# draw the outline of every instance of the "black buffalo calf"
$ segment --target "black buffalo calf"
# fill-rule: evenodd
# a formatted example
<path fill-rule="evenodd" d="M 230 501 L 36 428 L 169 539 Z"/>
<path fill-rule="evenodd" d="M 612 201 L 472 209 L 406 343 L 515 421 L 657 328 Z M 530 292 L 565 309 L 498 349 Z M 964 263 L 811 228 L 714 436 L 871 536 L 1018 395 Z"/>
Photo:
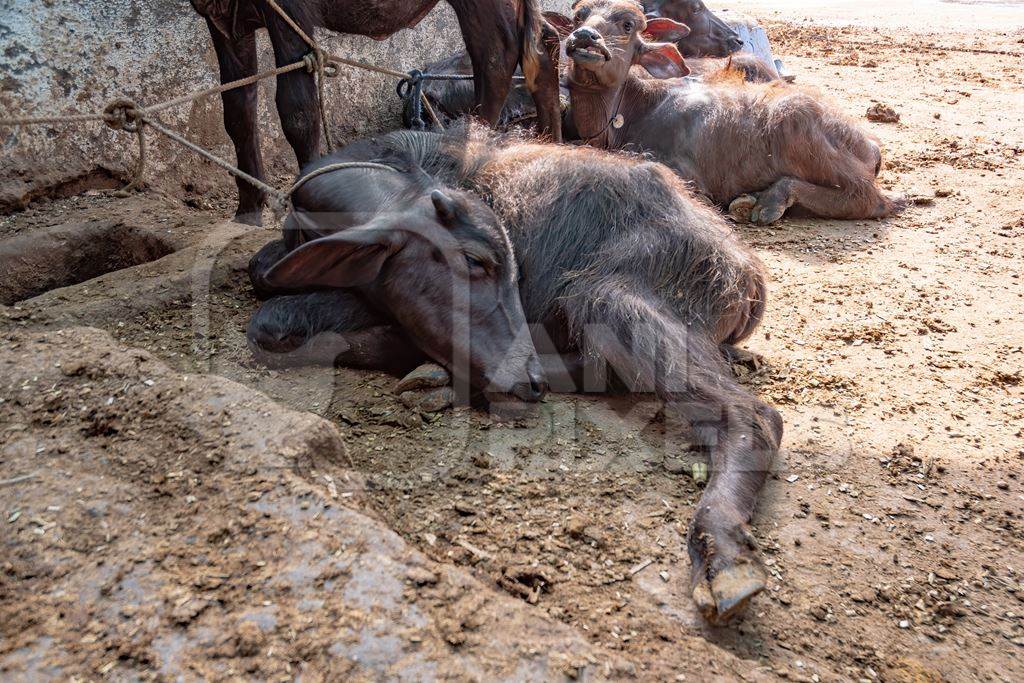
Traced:
<path fill-rule="evenodd" d="M 760 263 L 715 210 L 693 197 L 682 180 L 661 164 L 587 148 L 574 149 L 498 138 L 474 129 L 443 133 L 401 132 L 356 143 L 322 162 L 398 158 L 411 169 L 404 175 L 357 170 L 327 173 L 311 181 L 296 198 L 299 247 L 264 260 L 253 275 L 260 286 L 290 289 L 345 288 L 341 293 L 313 293 L 287 300 L 271 299 L 251 322 L 249 339 L 262 348 L 268 338 L 307 345 L 322 330 L 345 341 L 343 361 L 367 366 L 401 357 L 402 348 L 421 351 L 484 391 L 498 389 L 536 400 L 546 381 L 534 371 L 535 347 L 555 350 L 545 358 L 546 377 L 566 377 L 569 388 L 600 392 L 614 385 L 636 392 L 654 392 L 665 404 L 667 418 L 689 423 L 697 440 L 710 451 L 712 474 L 689 529 L 693 597 L 709 620 L 722 621 L 738 613 L 765 585 L 765 575 L 747 526 L 783 431 L 779 413 L 734 382 L 722 355 L 751 334 L 765 311 L 765 278 Z M 308 209 L 328 213 L 371 210 L 365 220 L 330 235 L 331 221 L 301 215 Z M 500 221 L 494 223 L 470 197 L 451 189 L 456 186 L 485 197 Z M 469 365 L 484 371 L 465 372 L 453 350 L 472 360 Z M 468 341 L 468 347 L 438 339 L 439 333 Z"/>

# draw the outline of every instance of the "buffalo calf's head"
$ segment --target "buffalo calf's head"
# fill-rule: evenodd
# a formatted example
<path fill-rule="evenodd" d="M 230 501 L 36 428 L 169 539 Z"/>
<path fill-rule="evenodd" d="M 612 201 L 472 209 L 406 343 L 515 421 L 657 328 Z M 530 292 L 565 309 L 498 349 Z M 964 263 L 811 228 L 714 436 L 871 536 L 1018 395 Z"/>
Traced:
<path fill-rule="evenodd" d="M 723 20 L 708 9 L 702 0 L 644 0 L 643 4 L 648 20 L 659 18 L 667 18 L 683 23 L 690 28 L 690 34 L 677 41 L 677 46 L 684 56 L 693 57 L 722 57 L 727 56 L 741 49 L 744 44 L 738 33 Z"/>
<path fill-rule="evenodd" d="M 657 78 L 683 77 L 689 72 L 674 42 L 689 33 L 687 26 L 671 19 L 661 18 L 647 19 L 640 4 L 626 0 L 579 0 L 574 4 L 573 29 L 566 40 L 566 54 L 572 61 L 570 68 L 570 80 L 573 86 L 596 90 L 612 90 L 621 86 L 633 65 L 640 64 Z"/>
<path fill-rule="evenodd" d="M 319 287 L 356 288 L 373 306 L 394 320 L 423 352 L 449 369 L 455 378 L 467 381 L 491 399 L 511 394 L 524 401 L 540 401 L 548 387 L 528 329 L 518 290 L 518 270 L 509 238 L 491 210 L 473 195 L 452 190 L 429 190 L 403 210 L 378 214 L 365 223 L 303 244 L 273 265 L 264 277 L 271 286 L 292 289 Z M 314 221 L 320 230 L 331 221 L 330 215 L 294 213 L 296 221 Z"/>

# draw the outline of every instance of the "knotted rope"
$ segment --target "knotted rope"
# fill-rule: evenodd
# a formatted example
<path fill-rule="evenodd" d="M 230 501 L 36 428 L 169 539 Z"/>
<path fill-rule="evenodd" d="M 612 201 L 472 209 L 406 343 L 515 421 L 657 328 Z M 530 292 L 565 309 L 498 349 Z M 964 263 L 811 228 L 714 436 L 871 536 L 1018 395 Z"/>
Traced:
<path fill-rule="evenodd" d="M 114 194 L 119 197 L 127 197 L 129 193 L 140 188 L 144 181 L 144 175 L 147 158 L 147 149 L 145 137 L 143 131 L 144 120 L 136 105 L 131 99 L 119 98 L 110 102 L 103 110 L 103 120 L 108 127 L 115 130 L 122 130 L 135 134 L 139 152 L 135 168 L 130 182 Z"/>
<path fill-rule="evenodd" d="M 475 76 L 462 74 L 427 74 L 418 69 L 414 69 L 398 81 L 396 88 L 397 95 L 404 101 L 408 103 L 411 111 L 410 120 L 410 126 L 415 130 L 423 130 L 427 127 L 422 115 L 425 107 L 434 124 L 443 129 L 439 120 L 423 90 L 424 81 L 431 80 L 472 80 Z"/>

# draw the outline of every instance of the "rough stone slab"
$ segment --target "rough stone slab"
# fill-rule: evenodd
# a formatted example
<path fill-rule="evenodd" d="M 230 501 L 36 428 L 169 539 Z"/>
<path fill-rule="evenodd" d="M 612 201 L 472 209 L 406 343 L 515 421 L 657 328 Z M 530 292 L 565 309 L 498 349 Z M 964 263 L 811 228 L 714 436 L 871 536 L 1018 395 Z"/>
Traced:
<path fill-rule="evenodd" d="M 119 346 L 105 333 L 90 327 L 43 332 L 6 332 L 0 350 L 0 470 L 3 518 L 0 528 L 0 674 L 3 680 L 83 679 L 307 679 L 557 679 L 595 669 L 599 676 L 623 670 L 571 629 L 486 586 L 455 567 L 433 564 L 364 510 L 359 476 L 346 469 L 346 450 L 338 428 L 317 416 L 284 409 L 263 395 L 218 376 L 180 375 L 145 351 Z"/>

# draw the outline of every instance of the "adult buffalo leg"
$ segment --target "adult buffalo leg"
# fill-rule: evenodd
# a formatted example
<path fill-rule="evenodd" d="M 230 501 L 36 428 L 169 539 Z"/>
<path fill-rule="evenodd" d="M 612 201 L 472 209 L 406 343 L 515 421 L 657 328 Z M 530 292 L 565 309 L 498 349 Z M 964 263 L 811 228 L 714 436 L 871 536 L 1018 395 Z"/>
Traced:
<path fill-rule="evenodd" d="M 560 47 L 558 33 L 544 22 L 539 46 L 524 45 L 522 64 L 527 86 L 535 103 L 538 119 L 537 125 L 540 134 L 549 136 L 554 142 L 562 142 L 560 97 L 558 65 Z M 539 50 L 529 54 L 525 50 Z"/>
<path fill-rule="evenodd" d="M 516 11 L 516 3 L 503 0 L 452 0 L 451 3 L 458 17 L 463 38 L 473 66 L 475 99 L 476 103 L 474 114 L 491 125 L 496 124 L 508 94 L 514 72 L 519 61 L 521 48 Z"/>
<path fill-rule="evenodd" d="M 277 76 L 276 106 L 285 136 L 295 154 L 300 168 L 320 155 L 320 131 L 319 104 L 314 76 L 302 68 Z M 276 65 L 280 67 L 301 60 L 311 49 L 300 36 L 275 13 L 270 13 L 267 18 L 267 25 L 274 51 Z M 303 25 L 299 25 L 307 35 L 312 35 L 314 27 Z"/>
<path fill-rule="evenodd" d="M 729 211 L 735 217 L 743 218 L 749 208 L 749 222 L 765 225 L 772 223 L 780 219 L 787 209 L 796 205 L 818 217 L 844 219 L 880 218 L 891 214 L 897 207 L 897 203 L 885 197 L 869 179 L 850 189 L 823 187 L 794 177 L 784 176 L 771 185 L 768 189 L 758 193 L 739 197 L 730 204 Z"/>
<path fill-rule="evenodd" d="M 618 377 L 638 391 L 654 391 L 666 404 L 666 416 L 687 421 L 698 441 L 711 452 L 711 477 L 690 524 L 688 544 L 691 561 L 691 589 L 694 600 L 709 622 L 722 622 L 741 612 L 748 600 L 765 588 L 765 574 L 756 553 L 756 544 L 747 527 L 771 463 L 781 441 L 782 423 L 777 411 L 746 392 L 733 381 L 723 363 L 718 344 L 696 324 L 688 325 L 658 300 L 638 295 L 639 289 L 623 284 L 594 283 L 566 301 L 564 312 L 577 336 L 582 335 L 586 358 L 609 364 Z"/>
<path fill-rule="evenodd" d="M 258 89 L 256 83 L 222 93 L 224 126 L 235 147 L 237 167 L 262 181 L 265 176 L 261 152 L 257 116 Z M 208 19 L 208 26 L 218 59 L 221 83 L 226 83 L 253 75 L 257 69 L 257 58 L 255 33 L 251 32 L 235 38 L 228 38 Z M 265 199 L 263 191 L 244 180 L 236 178 L 239 195 L 239 201 L 235 217 L 240 222 L 255 225 L 262 225 L 262 209 Z"/>
<path fill-rule="evenodd" d="M 273 367 L 308 365 L 335 365 L 384 371 L 399 375 L 405 374 L 427 359 L 407 338 L 401 330 L 377 314 L 357 295 L 346 290 L 325 290 L 316 292 L 278 296 L 268 300 L 257 310 L 247 328 L 246 335 L 250 348 L 260 362 Z"/>

